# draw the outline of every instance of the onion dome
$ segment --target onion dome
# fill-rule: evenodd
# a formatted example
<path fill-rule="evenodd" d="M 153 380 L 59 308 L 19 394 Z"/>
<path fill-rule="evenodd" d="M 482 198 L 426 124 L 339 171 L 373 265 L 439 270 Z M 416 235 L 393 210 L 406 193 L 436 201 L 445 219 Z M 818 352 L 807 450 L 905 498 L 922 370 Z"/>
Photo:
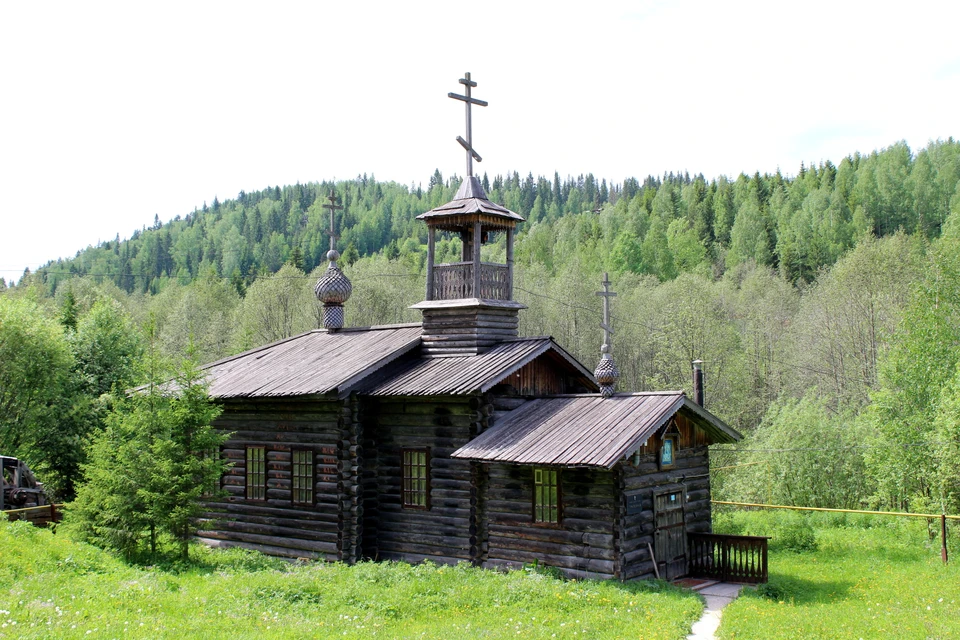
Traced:
<path fill-rule="evenodd" d="M 352 293 L 352 283 L 338 267 L 336 261 L 340 256 L 336 250 L 331 249 L 326 255 L 330 262 L 326 271 L 318 280 L 315 287 L 315 292 L 319 301 L 323 303 L 323 326 L 327 329 L 341 329 L 344 324 L 344 316 L 343 305 L 350 297 Z"/>
<path fill-rule="evenodd" d="M 614 388 L 620 377 L 620 373 L 609 352 L 609 346 L 605 344 L 601 347 L 602 357 L 594 373 L 594 375 L 600 386 L 601 395 L 606 398 L 611 397 L 614 393 Z"/>

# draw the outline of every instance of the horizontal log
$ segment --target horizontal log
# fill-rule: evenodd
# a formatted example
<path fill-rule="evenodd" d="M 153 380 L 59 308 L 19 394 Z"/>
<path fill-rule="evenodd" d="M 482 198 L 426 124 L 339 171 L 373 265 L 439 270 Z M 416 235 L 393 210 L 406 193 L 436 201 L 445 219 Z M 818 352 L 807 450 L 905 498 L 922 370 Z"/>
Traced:
<path fill-rule="evenodd" d="M 470 558 L 460 557 L 453 557 L 428 553 L 421 553 L 401 552 L 390 550 L 382 550 L 378 549 L 378 559 L 384 561 L 396 561 L 414 564 L 425 562 L 430 562 L 441 565 L 456 565 Z"/>
<path fill-rule="evenodd" d="M 336 554 L 324 554 L 305 550 L 284 548 L 267 545 L 255 544 L 235 541 L 206 538 L 200 536 L 198 541 L 212 548 L 241 548 L 259 552 L 267 555 L 297 559 L 320 560 L 331 562 L 336 562 L 337 558 Z"/>
<path fill-rule="evenodd" d="M 200 518 L 199 522 L 204 525 L 210 525 L 209 529 L 224 532 L 234 532 L 265 535 L 286 538 L 292 538 L 301 540 L 325 542 L 336 544 L 338 536 L 336 526 L 330 526 L 328 530 L 323 531 L 316 528 L 294 527 L 288 527 L 247 522 L 236 520 L 225 521 L 221 520 L 211 520 Z"/>
<path fill-rule="evenodd" d="M 613 576 L 614 564 L 613 560 L 599 559 L 585 559 L 578 556 L 568 555 L 537 554 L 528 552 L 505 549 L 495 549 L 491 546 L 489 553 L 491 560 L 498 559 L 527 563 L 536 560 L 540 563 L 561 568 L 595 572 L 609 576 Z"/>
<path fill-rule="evenodd" d="M 489 539 L 490 555 L 503 556 L 505 551 L 527 553 L 532 555 L 551 556 L 566 556 L 590 559 L 598 559 L 613 560 L 614 552 L 612 548 L 595 547 L 584 545 L 566 544 L 518 538 L 508 538 L 491 534 Z"/>
<path fill-rule="evenodd" d="M 435 416 L 474 415 L 477 409 L 471 406 L 465 398 L 457 398 L 456 401 L 436 402 L 426 398 L 419 402 L 413 401 L 401 403 L 382 403 L 374 410 L 370 411 L 369 416 L 388 415 L 426 415 Z"/>
<path fill-rule="evenodd" d="M 381 434 L 384 427 L 434 427 L 461 428 L 464 434 L 472 423 L 481 418 L 477 410 L 471 410 L 468 412 L 441 414 L 434 413 L 430 414 L 406 413 L 378 413 L 375 419 Z"/>
<path fill-rule="evenodd" d="M 609 574 L 557 567 L 562 570 L 565 576 L 572 580 L 602 580 L 612 578 L 614 574 Z M 482 565 L 484 569 L 505 570 L 517 570 L 522 568 L 526 562 L 501 559 L 496 558 L 485 560 Z"/>
<path fill-rule="evenodd" d="M 336 553 L 336 544 L 327 542 L 311 541 L 293 538 L 245 533 L 230 531 L 208 530 L 203 532 L 204 538 L 245 542 L 283 548 L 312 551 L 329 554 Z"/>
<path fill-rule="evenodd" d="M 440 528 L 467 529 L 469 525 L 469 517 L 436 514 L 431 511 L 405 509 L 400 511 L 381 511 L 378 520 L 380 526 L 393 528 L 402 527 L 416 527 L 422 525 L 436 530 Z"/>
<path fill-rule="evenodd" d="M 444 558 L 451 563 L 460 560 L 469 560 L 469 547 L 459 548 L 442 548 L 425 545 L 387 541 L 380 539 L 379 544 L 379 550 L 381 558 L 393 556 L 402 559 L 420 556 L 433 561 L 438 562 L 437 558 Z"/>
<path fill-rule="evenodd" d="M 447 555 L 447 549 L 452 549 L 456 551 L 469 548 L 469 536 L 465 536 L 430 534 L 426 532 L 400 531 L 381 530 L 378 534 L 378 543 L 382 546 L 389 547 L 395 543 L 418 545 L 440 549 L 440 554 Z"/>
<path fill-rule="evenodd" d="M 410 514 L 405 517 L 425 518 L 440 517 L 447 517 L 462 518 L 466 524 L 472 511 L 467 507 L 460 508 L 438 507 L 435 505 L 429 510 L 407 509 L 402 508 L 398 500 L 385 500 L 381 499 L 379 503 L 378 508 L 382 514 L 395 513 Z"/>
<path fill-rule="evenodd" d="M 604 536 L 603 534 L 590 534 L 579 531 L 571 531 L 564 529 L 547 528 L 540 526 L 516 526 L 496 524 L 491 523 L 488 527 L 488 533 L 491 538 L 495 536 L 506 539 L 513 538 L 561 544 L 599 546 L 604 546 L 612 548 L 613 534 Z M 584 539 L 589 536 L 589 541 L 600 544 L 592 545 Z"/>
<path fill-rule="evenodd" d="M 392 398 L 377 398 L 373 400 L 375 408 L 370 410 L 383 411 L 390 411 L 390 407 L 401 407 L 400 412 L 404 406 L 422 403 L 426 405 L 433 406 L 453 404 L 462 404 L 466 403 L 470 408 L 474 409 L 478 408 L 481 402 L 480 398 L 475 396 L 466 397 L 462 396 L 446 395 L 433 395 L 424 397 L 412 398 L 407 396 Z"/>
<path fill-rule="evenodd" d="M 257 430 L 241 430 L 230 427 L 233 434 L 227 444 L 229 448 L 242 448 L 248 446 L 265 446 L 269 448 L 289 447 L 293 445 L 305 445 L 313 447 L 336 446 L 336 433 L 325 434 L 320 432 L 284 432 L 267 430 L 266 425 L 260 425 Z"/>
<path fill-rule="evenodd" d="M 652 561 L 649 553 L 648 542 L 652 547 L 653 541 L 650 537 L 644 539 L 638 547 L 634 550 L 623 554 L 624 563 L 627 565 L 642 564 L 646 563 L 651 565 L 646 570 L 652 572 Z"/>

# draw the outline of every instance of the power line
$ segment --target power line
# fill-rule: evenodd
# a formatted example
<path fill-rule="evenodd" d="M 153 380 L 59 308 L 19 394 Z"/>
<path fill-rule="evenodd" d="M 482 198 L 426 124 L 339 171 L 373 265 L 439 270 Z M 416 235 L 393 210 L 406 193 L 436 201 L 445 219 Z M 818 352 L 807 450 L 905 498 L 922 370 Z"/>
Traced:
<path fill-rule="evenodd" d="M 878 449 L 878 448 L 913 447 L 923 447 L 956 444 L 951 442 L 932 441 L 930 442 L 908 443 L 892 443 L 872 445 L 853 445 L 834 447 L 830 447 L 830 451 L 843 450 Z M 796 452 L 810 451 L 823 453 L 826 450 L 822 447 L 798 447 L 796 448 L 774 448 L 752 449 L 715 448 L 710 451 L 728 453 L 773 453 Z"/>

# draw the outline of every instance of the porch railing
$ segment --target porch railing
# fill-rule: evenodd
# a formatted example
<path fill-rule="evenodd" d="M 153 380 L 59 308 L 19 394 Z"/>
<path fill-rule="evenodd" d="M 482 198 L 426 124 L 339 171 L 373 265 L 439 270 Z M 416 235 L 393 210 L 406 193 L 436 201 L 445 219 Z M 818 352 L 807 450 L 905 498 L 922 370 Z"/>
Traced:
<path fill-rule="evenodd" d="M 766 583 L 768 578 L 768 537 L 754 536 L 744 536 L 698 533 L 688 533 L 689 548 L 688 573 L 691 577 L 705 578 L 722 581 L 749 583 Z"/>
<path fill-rule="evenodd" d="M 452 300 L 466 298 L 478 298 L 498 300 L 510 300 L 509 281 L 509 271 L 506 265 L 487 263 L 481 263 L 480 282 L 480 295 L 474 295 L 473 262 L 460 262 L 456 263 L 435 265 L 433 272 L 434 285 L 433 300 Z"/>

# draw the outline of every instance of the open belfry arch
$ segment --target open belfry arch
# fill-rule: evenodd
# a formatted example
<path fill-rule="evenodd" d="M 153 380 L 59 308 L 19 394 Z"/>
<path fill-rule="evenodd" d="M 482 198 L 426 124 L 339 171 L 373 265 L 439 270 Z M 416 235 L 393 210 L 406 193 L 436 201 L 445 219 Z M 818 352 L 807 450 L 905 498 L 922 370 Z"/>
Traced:
<path fill-rule="evenodd" d="M 472 95 L 477 85 L 468 72 L 460 81 L 465 93 L 448 95 L 466 105 L 466 133 L 456 139 L 466 154 L 467 174 L 452 201 L 418 216 L 428 230 L 427 283 L 419 323 L 358 328 L 344 326 L 344 308 L 353 292 L 348 276 L 337 266 L 336 197 L 331 193 L 330 264 L 314 288 L 324 307 L 324 327 L 206 365 L 211 394 L 225 406 L 216 426 L 233 435 L 220 453 L 234 464 L 223 480 L 224 497 L 208 501 L 206 516 L 211 527 L 201 535 L 211 545 L 248 547 L 281 556 L 350 562 L 366 559 L 468 563 L 486 567 L 513 567 L 537 560 L 577 577 L 644 578 L 663 572 L 681 575 L 685 568 L 685 535 L 710 531 L 709 443 L 735 441 L 741 436 L 680 391 L 617 393 L 610 303 L 615 294 L 606 273 L 602 285 L 604 341 L 594 373 L 548 336 L 520 337 L 518 315 L 525 308 L 513 296 L 513 243 L 521 216 L 489 200 L 472 168 L 481 159 L 472 139 L 472 107 L 488 105 Z M 464 247 L 458 263 L 436 263 L 436 233 L 458 234 Z M 505 233 L 506 264 L 481 261 L 481 245 Z M 657 547 L 672 554 L 660 560 Z"/>

